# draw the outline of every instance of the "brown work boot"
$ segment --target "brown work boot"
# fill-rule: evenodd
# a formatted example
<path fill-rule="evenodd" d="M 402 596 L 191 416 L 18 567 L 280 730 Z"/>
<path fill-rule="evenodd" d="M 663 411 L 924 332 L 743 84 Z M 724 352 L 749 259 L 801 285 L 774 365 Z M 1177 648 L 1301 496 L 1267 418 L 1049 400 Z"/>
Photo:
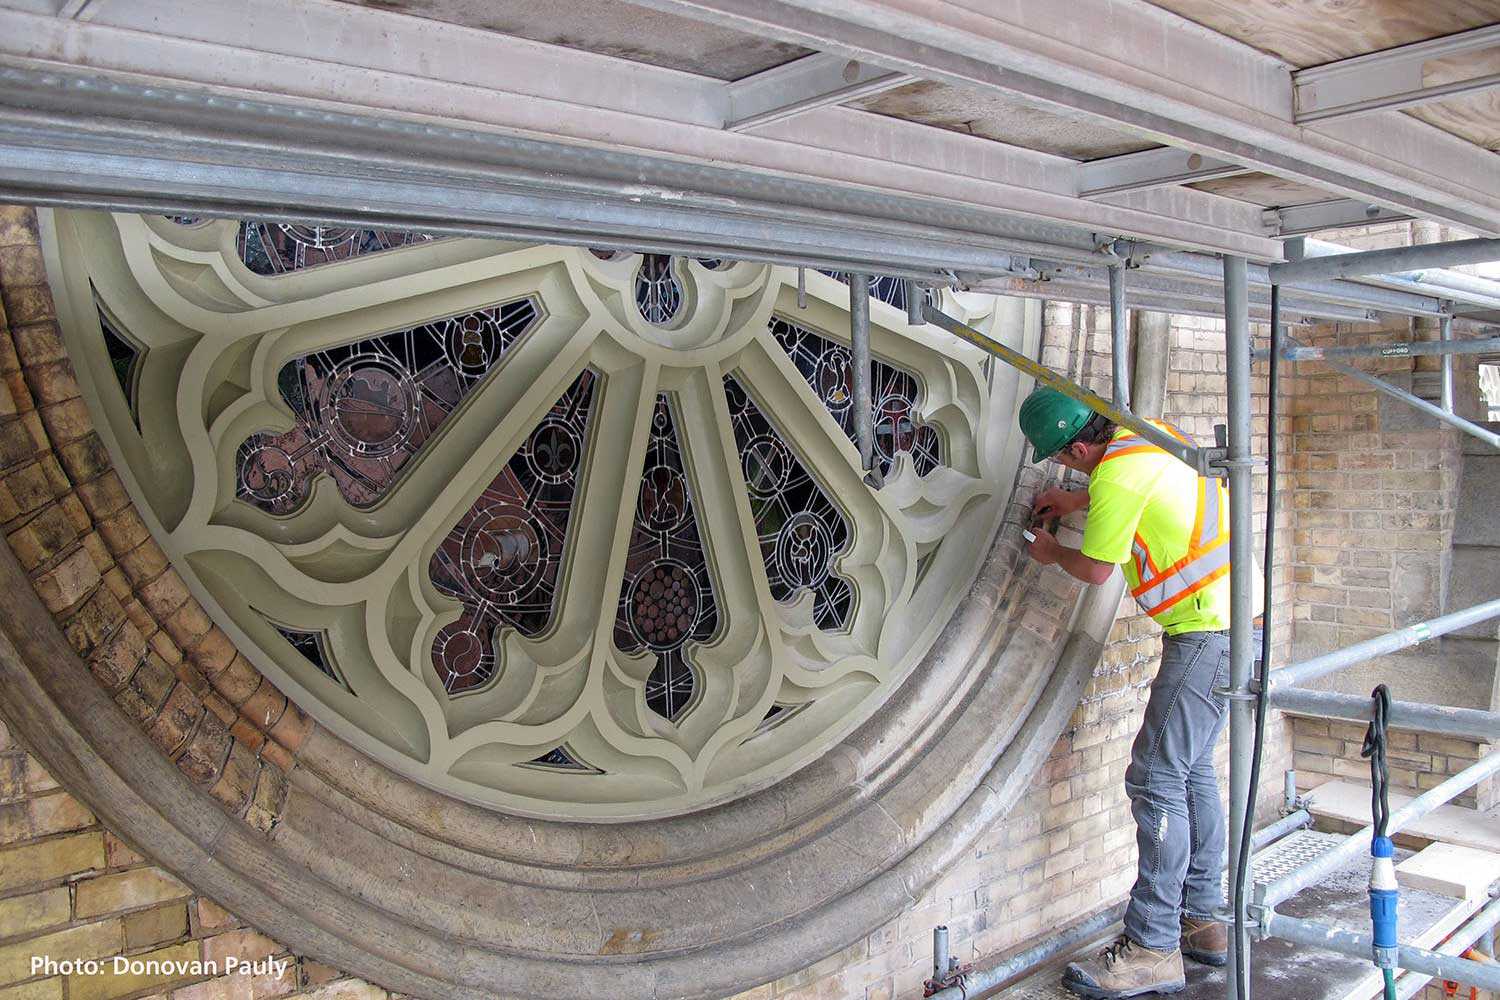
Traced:
<path fill-rule="evenodd" d="M 1228 931 L 1224 924 L 1211 920 L 1198 920 L 1184 914 L 1181 919 L 1181 930 L 1180 949 L 1183 955 L 1201 963 L 1222 968 L 1227 962 Z"/>
<path fill-rule="evenodd" d="M 1153 993 L 1176 993 L 1182 991 L 1186 984 L 1181 951 L 1162 952 L 1148 949 L 1122 935 L 1094 958 L 1069 964 L 1064 972 L 1063 985 L 1076 994 L 1095 1000 L 1115 1000 Z"/>

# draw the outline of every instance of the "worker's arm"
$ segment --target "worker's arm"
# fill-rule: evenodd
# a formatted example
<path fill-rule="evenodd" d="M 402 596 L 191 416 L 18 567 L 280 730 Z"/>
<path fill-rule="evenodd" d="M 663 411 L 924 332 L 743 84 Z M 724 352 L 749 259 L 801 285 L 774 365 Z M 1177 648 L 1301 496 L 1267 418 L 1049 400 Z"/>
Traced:
<path fill-rule="evenodd" d="M 1079 550 L 1061 545 L 1051 533 L 1038 527 L 1030 530 L 1036 539 L 1028 544 L 1028 551 L 1032 558 L 1044 565 L 1057 564 L 1072 576 L 1086 583 L 1101 584 L 1108 580 L 1114 571 L 1115 564 L 1101 561 L 1082 554 Z"/>

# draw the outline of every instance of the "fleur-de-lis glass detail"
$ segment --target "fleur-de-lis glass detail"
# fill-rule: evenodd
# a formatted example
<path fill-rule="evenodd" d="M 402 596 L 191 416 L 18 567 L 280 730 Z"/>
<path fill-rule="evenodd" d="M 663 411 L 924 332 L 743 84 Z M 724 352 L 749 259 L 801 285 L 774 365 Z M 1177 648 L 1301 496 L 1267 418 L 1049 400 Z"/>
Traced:
<path fill-rule="evenodd" d="M 555 404 L 505 466 L 440 543 L 429 564 L 429 577 L 438 591 L 463 603 L 461 618 L 440 630 L 432 646 L 433 667 L 450 695 L 482 686 L 496 675 L 495 630 L 505 624 L 532 638 L 545 630 L 552 613 L 578 474 L 585 451 L 597 376 L 585 370 Z"/>

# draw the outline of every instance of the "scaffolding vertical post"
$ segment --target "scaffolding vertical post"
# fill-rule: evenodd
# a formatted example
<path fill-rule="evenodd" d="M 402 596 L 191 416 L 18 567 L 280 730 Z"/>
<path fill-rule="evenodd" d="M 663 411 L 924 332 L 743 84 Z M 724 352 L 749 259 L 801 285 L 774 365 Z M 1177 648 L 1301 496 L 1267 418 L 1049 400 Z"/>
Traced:
<path fill-rule="evenodd" d="M 797 281 L 796 302 L 798 310 L 805 310 L 807 306 L 806 275 L 806 269 L 803 267 L 797 267 Z"/>
<path fill-rule="evenodd" d="M 851 272 L 849 279 L 851 338 L 854 370 L 852 374 L 854 418 L 857 445 L 860 453 L 862 470 L 868 475 L 874 468 L 874 434 L 872 405 L 869 309 L 870 275 Z"/>
<path fill-rule="evenodd" d="M 1129 407 L 1128 336 L 1127 332 L 1124 284 L 1124 265 L 1111 265 L 1108 270 L 1112 343 L 1111 351 L 1112 363 L 1112 400 L 1115 406 L 1124 409 Z"/>
<path fill-rule="evenodd" d="M 1253 793 L 1249 780 L 1253 751 L 1253 728 L 1250 680 L 1253 667 L 1253 545 L 1250 376 L 1251 346 L 1248 316 L 1247 263 L 1243 257 L 1223 257 L 1228 395 L 1227 434 L 1231 578 L 1230 682 L 1230 813 L 1229 831 L 1230 886 L 1238 885 L 1242 836 Z M 1229 939 L 1229 974 L 1226 978 L 1228 1000 L 1249 1000 L 1249 937 L 1244 894 L 1234 894 L 1235 919 Z"/>
<path fill-rule="evenodd" d="M 1455 400 L 1454 369 L 1454 359 L 1452 353 L 1444 352 L 1441 357 L 1441 407 L 1450 414 L 1454 412 Z M 1440 340 L 1446 342 L 1452 340 L 1452 312 L 1445 311 L 1440 318 Z M 1450 309 L 1452 304 L 1445 304 Z"/>

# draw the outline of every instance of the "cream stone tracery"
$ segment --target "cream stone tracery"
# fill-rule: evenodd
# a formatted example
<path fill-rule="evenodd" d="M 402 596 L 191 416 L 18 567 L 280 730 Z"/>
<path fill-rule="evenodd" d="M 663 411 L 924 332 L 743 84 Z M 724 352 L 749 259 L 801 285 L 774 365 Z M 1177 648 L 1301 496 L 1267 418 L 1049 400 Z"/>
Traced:
<path fill-rule="evenodd" d="M 240 226 L 227 220 L 186 227 L 163 217 L 54 212 L 51 268 L 64 335 L 98 424 L 154 533 L 199 598 L 249 657 L 321 723 L 399 772 L 445 792 L 521 814 L 562 819 L 651 819 L 730 800 L 767 786 L 817 757 L 869 717 L 928 650 L 974 578 L 1009 496 L 1016 465 L 1004 453 L 1015 383 L 991 379 L 979 352 L 930 327 L 907 328 L 903 311 L 873 303 L 872 344 L 886 377 L 911 377 L 921 390 L 913 427 L 891 415 L 883 441 L 922 441 L 922 458 L 887 443 L 887 485 L 867 488 L 847 428 L 847 375 L 832 344 L 848 344 L 847 288 L 831 277 L 809 273 L 807 309 L 796 308 L 795 271 L 771 266 L 458 239 L 427 241 L 281 275 L 254 274 L 235 250 Z M 302 415 L 287 397 L 287 369 L 320 398 L 327 433 L 349 432 L 353 472 L 280 464 Z M 427 356 L 446 350 L 453 385 L 414 384 L 411 365 L 380 367 L 350 344 Z M 945 293 L 945 307 L 1007 342 L 1023 342 L 990 298 Z M 549 512 L 525 508 L 537 482 L 554 485 Z M 804 511 L 778 501 L 794 480 Z M 818 347 L 799 359 L 788 338 Z"/>

